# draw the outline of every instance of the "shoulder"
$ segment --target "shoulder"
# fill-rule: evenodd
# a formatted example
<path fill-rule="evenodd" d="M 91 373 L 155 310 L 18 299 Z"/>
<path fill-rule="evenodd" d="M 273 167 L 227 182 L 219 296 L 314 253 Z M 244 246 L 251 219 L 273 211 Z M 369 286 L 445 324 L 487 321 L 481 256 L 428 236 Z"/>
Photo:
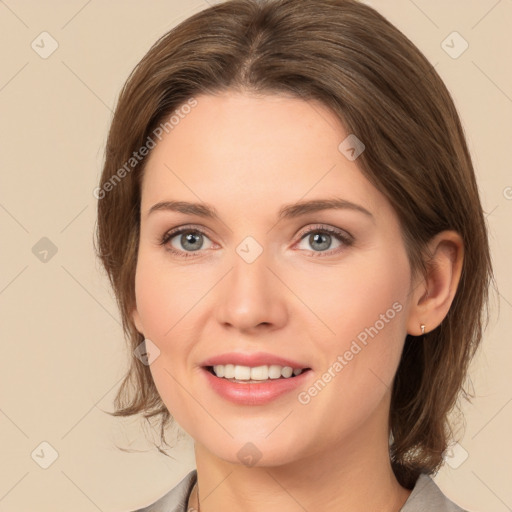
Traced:
<path fill-rule="evenodd" d="M 426 474 L 421 474 L 416 483 L 408 499 L 400 511 L 401 512 L 469 512 L 459 507 L 445 496 L 431 477 Z M 186 512 L 188 498 L 197 479 L 197 471 L 194 470 L 189 473 L 172 489 L 166 494 L 153 503 L 143 508 L 131 512 Z"/>
<path fill-rule="evenodd" d="M 193 487 L 197 479 L 197 472 L 195 469 L 190 472 L 171 490 L 155 502 L 141 509 L 131 512 L 186 512 L 188 500 Z"/>
<path fill-rule="evenodd" d="M 446 497 L 431 477 L 426 474 L 421 474 L 416 483 L 408 499 L 400 511 L 401 512 L 428 512 L 432 511 L 441 512 L 468 512 L 458 506 Z"/>

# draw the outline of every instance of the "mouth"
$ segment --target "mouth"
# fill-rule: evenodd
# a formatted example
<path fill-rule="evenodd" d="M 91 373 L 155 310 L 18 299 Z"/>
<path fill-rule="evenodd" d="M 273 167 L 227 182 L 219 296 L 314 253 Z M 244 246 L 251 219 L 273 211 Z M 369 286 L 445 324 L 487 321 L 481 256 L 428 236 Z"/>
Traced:
<path fill-rule="evenodd" d="M 252 406 L 269 404 L 275 400 L 292 400 L 293 391 L 305 386 L 314 379 L 314 370 L 306 365 L 311 359 L 304 355 L 301 359 L 294 360 L 275 354 L 264 352 L 248 352 L 233 351 L 213 356 L 203 361 L 198 365 L 204 378 L 204 384 L 222 398 L 238 405 L 248 405 Z"/>
<path fill-rule="evenodd" d="M 214 376 L 225 381 L 242 384 L 254 384 L 263 383 L 281 380 L 290 380 L 295 378 L 302 374 L 311 370 L 311 368 L 293 368 L 289 366 L 272 365 L 246 366 L 231 364 L 218 365 L 202 367 L 207 371 Z"/>

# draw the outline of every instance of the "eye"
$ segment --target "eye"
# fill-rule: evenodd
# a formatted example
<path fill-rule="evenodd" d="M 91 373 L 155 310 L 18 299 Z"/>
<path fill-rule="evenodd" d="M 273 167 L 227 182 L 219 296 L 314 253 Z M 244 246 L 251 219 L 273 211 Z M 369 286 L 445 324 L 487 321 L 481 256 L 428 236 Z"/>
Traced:
<path fill-rule="evenodd" d="M 167 250 L 176 255 L 182 257 L 192 257 L 196 256 L 194 253 L 204 249 L 204 240 L 210 240 L 202 230 L 185 226 L 166 233 L 163 237 L 160 243 L 165 246 Z"/>
<path fill-rule="evenodd" d="M 199 256 L 201 251 L 212 247 L 212 243 L 204 231 L 196 227 L 184 226 L 165 233 L 160 242 L 165 248 L 173 254 L 180 257 L 192 257 Z M 313 256 L 320 256 L 336 254 L 343 250 L 354 243 L 353 237 L 348 233 L 339 229 L 321 225 L 317 225 L 310 228 L 300 234 L 300 239 L 299 243 L 306 242 L 313 248 L 312 253 Z M 331 249 L 333 238 L 339 243 L 337 248 Z M 204 247 L 204 242 L 206 238 L 210 243 L 210 247 Z"/>
<path fill-rule="evenodd" d="M 323 256 L 325 252 L 329 255 L 340 253 L 344 248 L 353 244 L 354 240 L 352 236 L 346 232 L 335 228 L 323 226 L 315 226 L 302 233 L 300 242 L 305 242 L 313 248 L 314 256 Z M 339 243 L 338 248 L 331 249 L 333 238 Z"/>

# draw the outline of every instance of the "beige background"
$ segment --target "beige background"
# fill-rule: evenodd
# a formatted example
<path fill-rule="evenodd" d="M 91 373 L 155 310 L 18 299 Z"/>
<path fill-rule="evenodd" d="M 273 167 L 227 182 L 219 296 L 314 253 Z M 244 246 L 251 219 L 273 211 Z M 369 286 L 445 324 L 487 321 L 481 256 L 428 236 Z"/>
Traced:
<path fill-rule="evenodd" d="M 1 240 L 0 302 L 2 337 L 0 371 L 0 511 L 121 511 L 147 504 L 171 489 L 194 465 L 190 438 L 176 446 L 171 460 L 155 451 L 124 453 L 115 444 L 138 450 L 151 450 L 137 421 L 114 419 L 101 411 L 112 410 L 112 401 L 128 360 L 115 303 L 94 255 L 92 243 L 96 202 L 92 192 L 98 181 L 111 111 L 126 77 L 155 40 L 189 15 L 209 6 L 205 1 L 174 0 L 109 2 L 97 0 L 47 1 L 0 0 L 0 119 L 1 161 L 0 204 Z M 510 375 L 512 356 L 510 345 L 512 306 L 511 249 L 512 181 L 509 152 L 512 138 L 511 0 L 393 1 L 374 0 L 370 3 L 413 40 L 435 66 L 453 94 L 467 134 L 488 219 L 495 268 L 500 294 L 494 302 L 494 313 L 480 353 L 470 372 L 476 399 L 472 405 L 465 403 L 466 427 L 458 447 L 435 479 L 447 495 L 470 511 L 501 512 L 512 510 L 511 460 L 512 390 Z M 470 45 L 456 60 L 447 54 L 441 43 L 456 30 Z M 59 46 L 47 59 L 39 56 L 53 44 L 43 31 L 47 31 Z M 463 41 L 447 38 L 452 53 L 462 48 Z M 49 241 L 38 242 L 46 236 L 58 251 L 45 254 Z M 39 465 L 51 462 L 52 449 L 59 455 L 46 470 Z"/>

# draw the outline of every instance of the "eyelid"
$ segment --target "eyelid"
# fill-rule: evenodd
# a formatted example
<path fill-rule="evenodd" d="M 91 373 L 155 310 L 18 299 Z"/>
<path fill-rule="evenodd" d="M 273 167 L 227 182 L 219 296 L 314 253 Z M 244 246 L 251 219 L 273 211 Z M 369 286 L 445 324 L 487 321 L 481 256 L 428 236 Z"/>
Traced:
<path fill-rule="evenodd" d="M 161 238 L 164 240 L 179 234 L 184 231 L 198 232 L 204 235 L 209 236 L 209 230 L 205 226 L 194 224 L 184 224 L 186 225 L 181 225 L 171 229 L 167 230 Z"/>
<path fill-rule="evenodd" d="M 336 233 L 340 235 L 346 236 L 349 240 L 354 240 L 353 235 L 347 231 L 343 229 L 339 228 L 326 224 L 309 224 L 301 229 L 296 236 L 300 237 L 301 240 L 303 235 L 314 230 L 324 230 L 331 233 Z M 172 228 L 167 231 L 162 238 L 166 238 L 173 235 L 180 233 L 181 231 L 188 230 L 192 231 L 196 230 L 202 234 L 209 235 L 209 230 L 204 226 L 196 224 L 186 224 L 175 228 Z"/>
<path fill-rule="evenodd" d="M 181 251 L 173 248 L 167 247 L 168 242 L 176 236 L 185 232 L 197 232 L 209 238 L 208 230 L 205 226 L 193 224 L 187 224 L 168 230 L 161 238 L 159 245 L 166 246 L 166 249 L 172 253 L 182 257 L 192 257 L 199 256 L 202 250 L 196 251 Z M 294 245 L 299 243 L 309 234 L 313 232 L 325 232 L 339 240 L 346 248 L 354 243 L 355 239 L 352 234 L 345 230 L 340 228 L 325 224 L 309 224 L 301 230 L 296 236 L 299 238 Z M 343 248 L 331 249 L 325 251 L 306 251 L 316 256 L 326 256 L 338 254 Z M 216 243 L 211 240 L 214 245 Z"/>
<path fill-rule="evenodd" d="M 355 239 L 352 234 L 345 230 L 340 228 L 325 224 L 310 224 L 300 231 L 297 236 L 299 236 L 301 241 L 304 235 L 308 234 L 313 231 L 324 231 L 330 234 L 334 234 L 346 239 L 346 241 L 352 243 Z"/>
<path fill-rule="evenodd" d="M 208 229 L 204 226 L 200 225 L 189 224 L 185 224 L 174 228 L 172 228 L 165 232 L 158 242 L 159 245 L 166 246 L 170 240 L 176 236 L 181 234 L 184 232 L 197 232 L 211 240 Z M 172 252 L 182 252 L 186 253 L 188 251 L 178 251 L 174 249 L 168 249 Z M 191 256 L 194 252 L 188 252 Z"/>

